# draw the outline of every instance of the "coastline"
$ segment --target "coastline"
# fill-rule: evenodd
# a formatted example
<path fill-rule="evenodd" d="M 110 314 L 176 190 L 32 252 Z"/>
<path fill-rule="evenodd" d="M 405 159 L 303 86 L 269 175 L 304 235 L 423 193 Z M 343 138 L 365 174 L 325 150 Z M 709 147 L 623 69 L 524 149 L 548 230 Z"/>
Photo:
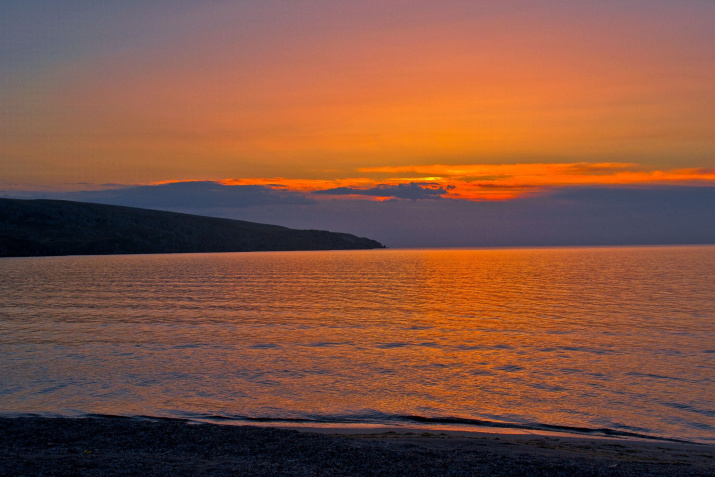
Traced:
<path fill-rule="evenodd" d="M 51 418 L 50 417 L 0 417 L 0 475 L 191 475 L 420 475 L 664 475 L 712 475 L 715 470 L 715 445 L 651 440 L 567 435 L 524 431 L 488 431 L 426 430 L 422 428 L 270 426 L 208 424 L 172 419 L 141 419 L 124 417 Z"/>

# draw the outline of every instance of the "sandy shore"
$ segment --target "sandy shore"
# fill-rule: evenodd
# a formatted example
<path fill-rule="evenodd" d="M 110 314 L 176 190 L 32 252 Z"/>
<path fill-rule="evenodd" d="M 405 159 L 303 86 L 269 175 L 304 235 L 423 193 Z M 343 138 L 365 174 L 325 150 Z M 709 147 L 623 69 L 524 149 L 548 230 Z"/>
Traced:
<path fill-rule="evenodd" d="M 187 423 L 179 420 L 152 421 L 126 418 L 96 418 L 76 419 L 26 417 L 22 418 L 0 418 L 0 476 L 29 475 L 284 475 L 296 476 L 445 475 L 547 475 L 640 476 L 644 475 L 691 476 L 715 475 L 715 446 L 657 441 L 598 439 L 551 435 L 427 431 L 414 429 L 296 429 Z"/>

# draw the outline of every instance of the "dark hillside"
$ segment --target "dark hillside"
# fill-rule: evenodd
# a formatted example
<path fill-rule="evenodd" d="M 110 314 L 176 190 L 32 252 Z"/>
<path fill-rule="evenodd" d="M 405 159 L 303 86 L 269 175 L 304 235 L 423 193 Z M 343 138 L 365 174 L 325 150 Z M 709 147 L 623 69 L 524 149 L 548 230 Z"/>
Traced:
<path fill-rule="evenodd" d="M 384 247 L 380 242 L 347 234 L 316 230 L 298 230 L 272 225 L 144 209 L 69 201 L 0 199 L 0 257 L 23 256 L 127 254 L 307 250 L 369 249 Z"/>

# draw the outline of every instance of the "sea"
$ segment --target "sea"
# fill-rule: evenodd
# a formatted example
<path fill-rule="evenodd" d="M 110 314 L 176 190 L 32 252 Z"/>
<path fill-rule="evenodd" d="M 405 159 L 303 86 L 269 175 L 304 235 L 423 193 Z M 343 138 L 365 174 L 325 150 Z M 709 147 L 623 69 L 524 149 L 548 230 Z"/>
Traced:
<path fill-rule="evenodd" d="M 569 433 L 604 436 L 715 443 L 715 246 L 383 250 L 0 258 L 0 415 L 83 416 L 107 415 L 260 425 L 361 426 Z"/>

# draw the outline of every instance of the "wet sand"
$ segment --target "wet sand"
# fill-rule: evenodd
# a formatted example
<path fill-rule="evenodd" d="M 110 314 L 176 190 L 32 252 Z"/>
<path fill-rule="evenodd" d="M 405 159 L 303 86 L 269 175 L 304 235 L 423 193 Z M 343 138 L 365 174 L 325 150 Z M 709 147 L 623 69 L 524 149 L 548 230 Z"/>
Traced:
<path fill-rule="evenodd" d="M 203 424 L 194 424 L 179 420 L 148 420 L 125 418 L 84 418 L 80 419 L 24 417 L 20 418 L 0 418 L 0 476 L 29 475 L 234 475 L 344 476 L 397 475 L 548 475 L 639 476 L 643 475 L 698 476 L 715 475 L 715 446 L 701 444 L 552 435 L 443 431 L 417 429 L 313 428 L 288 429 L 284 428 Z"/>

